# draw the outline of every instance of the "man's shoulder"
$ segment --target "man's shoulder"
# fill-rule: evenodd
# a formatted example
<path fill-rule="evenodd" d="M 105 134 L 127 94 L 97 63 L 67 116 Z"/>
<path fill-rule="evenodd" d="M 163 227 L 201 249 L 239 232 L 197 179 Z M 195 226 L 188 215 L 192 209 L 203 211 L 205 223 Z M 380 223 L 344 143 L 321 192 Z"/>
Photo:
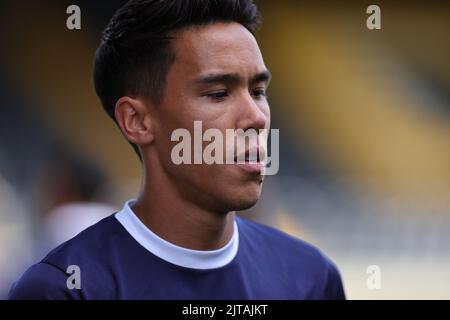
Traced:
<path fill-rule="evenodd" d="M 108 264 L 107 262 L 113 255 L 114 245 L 114 241 L 120 241 L 125 233 L 121 230 L 121 226 L 113 215 L 107 217 L 81 232 L 76 236 L 60 245 L 51 251 L 39 262 L 30 267 L 12 287 L 9 296 L 10 299 L 81 299 L 83 291 L 77 290 L 69 290 L 67 282 L 70 276 L 79 271 L 83 277 L 83 284 L 95 283 L 103 281 L 107 284 L 110 276 L 105 268 Z"/>
<path fill-rule="evenodd" d="M 302 256 L 306 255 L 315 260 L 322 260 L 324 256 L 318 248 L 304 240 L 300 239 L 280 230 L 270 226 L 257 222 L 240 217 L 239 216 L 238 221 L 240 229 L 240 236 L 247 238 L 251 242 L 260 244 L 261 248 L 263 243 L 266 248 L 275 248 L 276 250 L 281 252 L 288 251 L 292 253 L 294 252 Z"/>
<path fill-rule="evenodd" d="M 122 228 L 113 214 L 103 219 L 91 226 L 87 228 L 71 239 L 63 243 L 49 252 L 41 262 L 58 265 L 60 261 L 64 261 L 68 259 L 75 259 L 88 256 L 97 256 L 100 252 L 104 251 L 106 246 L 110 243 L 112 239 L 122 236 L 124 234 L 121 229 Z"/>
<path fill-rule="evenodd" d="M 315 246 L 305 241 L 290 235 L 282 231 L 272 227 L 240 217 L 238 221 L 240 229 L 240 238 L 244 238 L 245 246 L 252 247 L 247 250 L 255 253 L 258 252 L 266 263 L 274 264 L 277 269 L 283 268 L 285 273 L 297 277 L 302 277 L 301 282 L 308 281 L 314 282 L 317 290 L 318 295 L 313 298 L 323 299 L 345 299 L 340 273 L 334 262 Z"/>
<path fill-rule="evenodd" d="M 8 299 L 13 300 L 44 300 L 81 299 L 80 291 L 76 290 L 68 290 L 67 285 L 68 276 L 65 271 L 54 265 L 42 261 L 33 265 L 22 275 L 20 279 L 13 284 L 8 295 Z"/>

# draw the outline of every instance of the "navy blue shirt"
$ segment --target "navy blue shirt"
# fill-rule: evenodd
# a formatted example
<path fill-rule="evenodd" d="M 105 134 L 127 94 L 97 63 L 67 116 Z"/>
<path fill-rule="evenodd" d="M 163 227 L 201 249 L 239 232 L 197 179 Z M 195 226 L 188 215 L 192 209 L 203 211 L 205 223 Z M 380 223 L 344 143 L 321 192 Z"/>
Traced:
<path fill-rule="evenodd" d="M 334 264 L 313 246 L 273 228 L 238 217 L 235 221 L 239 231 L 239 243 L 235 254 L 229 262 L 220 267 L 207 269 L 198 269 L 181 266 L 165 260 L 150 251 L 138 242 L 115 216 L 111 215 L 77 235 L 52 251 L 40 262 L 30 267 L 11 289 L 9 299 L 226 299 L 345 299 L 341 278 Z M 68 289 L 67 280 L 71 273 L 66 273 L 69 265 L 79 266 L 81 289 Z"/>

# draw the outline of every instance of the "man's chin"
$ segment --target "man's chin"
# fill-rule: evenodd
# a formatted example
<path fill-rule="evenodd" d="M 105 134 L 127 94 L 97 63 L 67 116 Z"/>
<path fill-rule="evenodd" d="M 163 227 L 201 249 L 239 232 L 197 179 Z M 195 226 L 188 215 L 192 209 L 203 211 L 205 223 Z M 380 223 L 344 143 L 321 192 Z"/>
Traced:
<path fill-rule="evenodd" d="M 254 206 L 257 202 L 257 199 L 256 201 L 252 201 L 244 202 L 238 205 L 233 211 L 241 211 L 249 209 Z"/>
<path fill-rule="evenodd" d="M 240 211 L 248 209 L 252 207 L 256 204 L 259 199 L 260 194 L 258 193 L 257 195 L 253 195 L 244 197 L 240 197 L 236 199 L 233 200 L 231 205 L 232 209 L 232 210 L 229 211 Z"/>

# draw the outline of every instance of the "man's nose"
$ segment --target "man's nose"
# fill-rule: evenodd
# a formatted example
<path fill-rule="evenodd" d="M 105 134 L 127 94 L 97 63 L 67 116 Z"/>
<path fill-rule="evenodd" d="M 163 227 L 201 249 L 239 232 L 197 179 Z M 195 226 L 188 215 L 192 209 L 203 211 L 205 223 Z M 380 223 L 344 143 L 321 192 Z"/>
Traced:
<path fill-rule="evenodd" d="M 244 94 L 240 100 L 238 107 L 239 113 L 237 121 L 237 128 L 245 130 L 252 128 L 256 130 L 264 129 L 266 125 L 268 120 L 268 116 L 264 113 L 262 109 L 254 99 L 249 92 L 248 94 Z"/>

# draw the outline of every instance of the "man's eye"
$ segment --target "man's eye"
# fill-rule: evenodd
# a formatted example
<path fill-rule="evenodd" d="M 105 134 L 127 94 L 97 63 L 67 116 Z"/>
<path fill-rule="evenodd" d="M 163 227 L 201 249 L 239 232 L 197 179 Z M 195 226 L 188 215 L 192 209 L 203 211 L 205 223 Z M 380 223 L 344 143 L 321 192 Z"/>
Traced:
<path fill-rule="evenodd" d="M 222 100 L 229 95 L 228 94 L 226 91 L 221 91 L 219 92 L 215 92 L 206 94 L 207 97 L 212 99 L 215 100 Z"/>
<path fill-rule="evenodd" d="M 264 97 L 268 96 L 266 94 L 266 90 L 264 89 L 255 89 L 252 91 L 252 95 L 257 98 Z"/>

